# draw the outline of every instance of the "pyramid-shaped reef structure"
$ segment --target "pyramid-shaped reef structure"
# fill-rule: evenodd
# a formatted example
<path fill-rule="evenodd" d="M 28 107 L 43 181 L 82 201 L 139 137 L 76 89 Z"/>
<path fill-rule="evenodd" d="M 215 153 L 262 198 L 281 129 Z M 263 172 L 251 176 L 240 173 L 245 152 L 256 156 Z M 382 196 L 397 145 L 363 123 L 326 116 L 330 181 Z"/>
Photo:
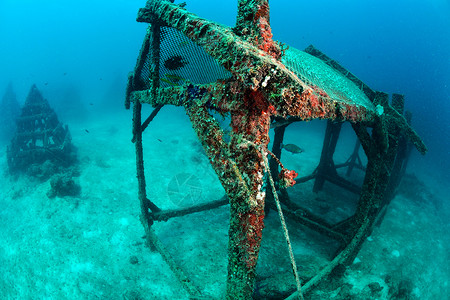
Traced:
<path fill-rule="evenodd" d="M 17 119 L 17 130 L 10 144 L 7 148 L 7 159 L 10 173 L 21 172 L 27 172 L 31 166 L 41 165 L 48 160 L 54 165 L 62 167 L 70 167 L 76 160 L 75 147 L 72 145 L 70 132 L 67 125 L 60 123 L 56 114 L 47 101 L 35 85 L 33 85 L 30 90 L 20 115 Z"/>

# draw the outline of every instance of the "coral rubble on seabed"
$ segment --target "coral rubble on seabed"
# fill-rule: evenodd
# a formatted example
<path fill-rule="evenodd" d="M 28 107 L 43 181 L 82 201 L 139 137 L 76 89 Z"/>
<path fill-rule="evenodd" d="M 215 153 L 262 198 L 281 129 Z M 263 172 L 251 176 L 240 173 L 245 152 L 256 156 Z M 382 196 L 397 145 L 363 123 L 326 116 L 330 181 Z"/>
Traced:
<path fill-rule="evenodd" d="M 311 299 L 444 299 L 449 293 L 449 284 L 450 272 L 448 267 L 449 251 L 448 221 L 437 211 L 432 203 L 418 203 L 414 200 L 398 195 L 392 202 L 385 218 L 380 227 L 376 228 L 365 244 L 352 265 L 345 272 L 344 277 L 326 281 L 311 295 Z"/>

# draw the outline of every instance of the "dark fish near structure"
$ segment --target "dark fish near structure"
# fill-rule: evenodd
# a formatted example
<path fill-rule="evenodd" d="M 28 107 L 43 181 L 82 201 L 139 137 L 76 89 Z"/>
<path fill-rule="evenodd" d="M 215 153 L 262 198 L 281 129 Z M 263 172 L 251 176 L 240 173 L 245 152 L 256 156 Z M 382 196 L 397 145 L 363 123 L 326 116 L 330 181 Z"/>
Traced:
<path fill-rule="evenodd" d="M 304 152 L 304 150 L 296 145 L 294 144 L 285 144 L 287 145 L 281 144 L 281 148 L 287 150 L 285 151 L 292 152 L 290 153 L 296 154 Z"/>
<path fill-rule="evenodd" d="M 176 70 L 180 69 L 188 64 L 188 63 L 182 56 L 178 55 L 174 55 L 165 60 L 164 65 L 168 70 Z"/>

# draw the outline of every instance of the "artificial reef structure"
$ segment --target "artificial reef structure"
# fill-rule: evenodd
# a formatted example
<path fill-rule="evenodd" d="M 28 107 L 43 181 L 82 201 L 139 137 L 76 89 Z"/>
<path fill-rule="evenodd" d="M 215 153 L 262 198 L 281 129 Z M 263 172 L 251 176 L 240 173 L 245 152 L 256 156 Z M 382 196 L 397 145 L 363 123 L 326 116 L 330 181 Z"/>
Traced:
<path fill-rule="evenodd" d="M 136 150 L 136 160 L 141 216 L 148 245 L 159 251 L 192 298 L 201 297 L 199 290 L 172 258 L 151 227 L 154 222 L 226 205 L 230 206 L 227 289 L 226 299 L 251 299 L 256 279 L 256 266 L 261 243 L 265 212 L 272 207 L 279 213 L 287 243 L 297 289 L 288 298 L 301 298 L 331 272 L 351 263 L 375 224 L 382 216 L 405 169 L 409 150 L 413 144 L 423 155 L 428 149 L 409 124 L 408 117 L 403 115 L 404 99 L 402 95 L 393 95 L 391 103 L 387 94 L 374 91 L 339 64 L 312 46 L 302 51 L 288 47 L 273 40 L 269 20 L 269 4 L 268 0 L 238 1 L 238 13 L 235 28 L 230 28 L 199 17 L 185 9 L 184 4 L 178 5 L 166 0 L 151 0 L 139 11 L 137 20 L 149 24 L 134 72 L 129 75 L 125 104 L 127 109 L 133 106 L 133 140 Z M 161 210 L 147 191 L 144 170 L 142 134 L 165 104 L 184 107 L 195 131 L 226 193 L 225 198 L 208 203 L 176 210 Z M 328 120 L 320 162 L 314 173 L 299 178 L 296 171 L 285 169 L 280 160 L 284 130 L 293 122 L 308 121 L 315 119 Z M 314 191 L 324 188 L 324 182 L 330 182 L 358 194 L 359 200 L 355 214 L 336 224 L 331 224 L 289 200 L 287 187 L 314 179 Z M 300 281 L 285 222 L 284 215 L 341 243 L 339 250 L 327 266 L 304 282 Z M 344 164 L 335 164 L 333 156 L 343 122 L 349 122 L 358 138 L 353 155 Z M 364 169 L 365 175 L 362 186 L 357 186 L 339 175 L 336 170 L 345 167 L 351 172 L 353 168 Z M 229 117 L 231 130 L 227 139 L 214 114 Z M 145 103 L 155 108 L 143 122 L 141 111 Z M 271 152 L 268 148 L 270 127 L 276 128 Z M 361 146 L 367 157 L 367 165 L 363 166 L 358 154 Z"/>
<path fill-rule="evenodd" d="M 76 148 L 73 144 L 68 126 L 59 121 L 57 115 L 48 102 L 42 95 L 36 85 L 32 85 L 28 94 L 25 103 L 16 119 L 16 130 L 7 148 L 7 161 L 10 174 L 17 174 L 21 173 L 30 175 L 38 178 L 44 180 L 58 173 L 66 173 L 77 163 Z M 71 179 L 63 179 L 73 185 Z"/>

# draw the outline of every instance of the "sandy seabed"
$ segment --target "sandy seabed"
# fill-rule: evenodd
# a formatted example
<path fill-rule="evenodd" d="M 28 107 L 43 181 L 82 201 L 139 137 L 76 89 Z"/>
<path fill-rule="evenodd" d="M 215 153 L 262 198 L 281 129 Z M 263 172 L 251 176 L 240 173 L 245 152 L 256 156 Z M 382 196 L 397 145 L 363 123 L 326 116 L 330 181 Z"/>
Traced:
<path fill-rule="evenodd" d="M 69 124 L 74 144 L 78 149 L 80 177 L 75 178 L 81 187 L 81 196 L 48 198 L 50 183 L 23 176 L 14 178 L 8 175 L 5 150 L 0 153 L 0 299 L 189 299 L 187 294 L 159 253 L 150 251 L 145 245 L 144 231 L 139 219 L 134 147 L 131 141 L 131 112 L 126 112 L 105 118 Z M 354 263 L 345 272 L 342 278 L 328 281 L 307 297 L 313 299 L 449 299 L 450 258 L 448 185 L 433 177 L 433 172 L 418 171 L 415 156 L 408 169 L 409 179 L 392 202 L 382 223 L 367 240 Z M 144 151 L 146 168 L 147 190 L 150 199 L 163 209 L 171 209 L 220 199 L 224 192 L 182 110 L 165 107 L 144 133 Z M 207 299 L 223 299 L 226 287 L 229 206 L 219 208 L 154 224 L 155 231 L 174 258 Z M 257 276 L 262 282 L 257 286 L 256 295 L 262 297 L 266 288 L 276 285 L 287 290 L 294 288 L 286 247 L 277 213 L 270 213 L 266 218 Z M 319 161 L 325 123 L 310 122 L 291 125 L 286 132 L 285 143 L 294 143 L 304 148 L 305 152 L 295 155 L 283 151 L 282 163 L 305 176 L 313 171 Z M 297 263 L 302 274 L 312 274 L 329 261 L 337 247 L 336 243 L 288 220 L 288 226 Z M 310 182 L 289 189 L 290 196 L 301 205 L 319 210 L 329 220 L 337 221 L 353 213 L 355 196 L 348 196 L 346 201 L 330 202 L 330 192 L 312 193 Z M 348 130 L 343 133 L 335 158 L 338 162 L 345 161 L 353 149 L 354 138 Z M 189 194 L 184 190 L 183 177 L 196 185 L 195 194 Z M 346 194 L 327 183 L 325 187 L 336 193 Z"/>

